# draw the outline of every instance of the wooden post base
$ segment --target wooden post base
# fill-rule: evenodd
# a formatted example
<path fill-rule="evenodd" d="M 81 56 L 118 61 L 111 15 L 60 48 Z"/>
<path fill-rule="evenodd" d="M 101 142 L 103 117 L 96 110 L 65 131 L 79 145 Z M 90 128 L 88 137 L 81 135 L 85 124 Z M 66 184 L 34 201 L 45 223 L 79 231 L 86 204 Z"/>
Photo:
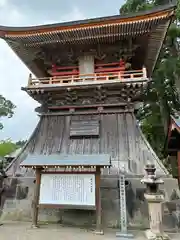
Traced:
<path fill-rule="evenodd" d="M 38 168 L 36 170 L 36 179 L 34 193 L 34 198 L 32 204 L 32 226 L 33 228 L 37 228 L 38 226 L 38 209 L 39 211 L 38 206 L 39 199 L 40 189 L 40 184 L 41 174 L 41 170 L 42 169 Z"/>
<path fill-rule="evenodd" d="M 31 228 L 36 229 L 40 227 L 37 225 L 32 224 L 31 227 Z"/>
<path fill-rule="evenodd" d="M 95 230 L 94 234 L 95 233 L 97 235 L 104 235 L 104 231 L 102 230 Z"/>
<path fill-rule="evenodd" d="M 102 229 L 102 214 L 101 199 L 100 182 L 100 177 L 101 171 L 100 173 L 100 168 L 97 168 L 95 176 L 96 182 L 96 227 L 95 234 L 99 235 L 103 235 L 104 233 Z"/>

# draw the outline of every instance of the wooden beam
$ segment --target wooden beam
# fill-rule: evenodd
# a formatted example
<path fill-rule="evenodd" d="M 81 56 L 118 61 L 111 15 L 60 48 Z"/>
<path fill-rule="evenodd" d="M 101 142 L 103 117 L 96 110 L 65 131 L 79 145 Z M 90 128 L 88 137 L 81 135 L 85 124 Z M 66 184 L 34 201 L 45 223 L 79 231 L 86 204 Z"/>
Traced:
<path fill-rule="evenodd" d="M 180 185 L 180 151 L 178 151 L 177 155 L 177 159 L 178 173 L 178 181 Z"/>
<path fill-rule="evenodd" d="M 100 177 L 101 171 L 99 167 L 98 166 L 96 172 L 95 176 L 96 192 L 96 229 L 95 233 L 99 235 L 103 235 L 104 233 L 103 229 L 102 228 L 102 213 L 101 200 L 100 183 Z"/>
<path fill-rule="evenodd" d="M 59 106 L 49 107 L 52 109 L 65 109 L 69 108 L 68 109 L 72 108 L 81 109 L 90 108 L 90 107 L 92 108 L 103 107 L 101 106 L 106 107 L 123 107 L 127 105 L 127 102 L 123 102 L 125 103 L 118 103 L 106 104 L 100 103 L 102 104 L 95 104 L 87 105 L 83 105 L 77 106 L 79 105 L 73 105 Z M 133 107 L 133 104 L 132 105 Z"/>
<path fill-rule="evenodd" d="M 32 226 L 33 228 L 37 228 L 38 226 L 38 207 L 39 199 L 40 189 L 41 173 L 41 168 L 37 168 L 36 171 L 36 179 L 34 193 L 34 198 L 32 204 Z"/>
<path fill-rule="evenodd" d="M 91 111 L 85 110 L 72 112 L 68 112 L 62 111 L 63 112 L 57 111 L 59 112 L 54 112 L 50 108 L 48 109 L 52 111 L 48 113 L 43 112 L 41 113 L 38 112 L 38 116 L 64 116 L 81 115 L 93 115 L 91 114 L 95 115 L 104 114 L 121 113 L 131 113 L 135 110 L 133 109 L 129 109 L 119 110 L 114 109 L 98 111 L 98 110 Z"/>

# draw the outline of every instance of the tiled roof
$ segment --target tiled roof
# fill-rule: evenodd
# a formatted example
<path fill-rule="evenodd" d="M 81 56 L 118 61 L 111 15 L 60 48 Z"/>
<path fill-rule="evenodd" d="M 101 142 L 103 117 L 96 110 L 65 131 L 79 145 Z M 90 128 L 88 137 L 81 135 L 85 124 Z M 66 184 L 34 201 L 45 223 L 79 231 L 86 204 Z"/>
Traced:
<path fill-rule="evenodd" d="M 170 10 L 174 10 L 176 6 L 176 1 L 172 1 L 172 2 L 163 5 L 157 6 L 155 8 L 144 11 L 137 12 L 129 14 L 121 15 L 116 15 L 103 17 L 99 17 L 90 19 L 81 20 L 51 24 L 42 25 L 36 26 L 22 27 L 18 27 L 0 26 L 1 36 L 4 33 L 19 35 L 22 34 L 23 36 L 24 32 L 26 34 L 40 33 L 39 34 L 43 33 L 43 31 L 56 30 L 59 28 L 66 28 L 67 30 L 67 27 L 73 28 L 77 28 L 79 26 L 83 27 L 82 26 L 86 27 L 86 25 L 92 24 L 92 27 L 94 24 L 94 26 L 106 23 L 106 22 L 115 23 L 116 21 L 120 21 L 126 23 L 131 20 L 137 21 L 138 20 L 144 20 L 144 18 L 148 18 L 152 16 L 157 16 L 160 12 L 161 16 L 163 12 L 169 12 Z"/>
<path fill-rule="evenodd" d="M 53 44 L 57 43 L 62 45 L 77 44 L 90 44 L 113 43 L 118 40 L 127 39 L 130 37 L 137 37 L 146 34 L 149 40 L 148 52 L 145 63 L 150 75 L 153 70 L 168 28 L 171 21 L 174 15 L 175 5 L 172 3 L 167 5 L 158 7 L 152 10 L 132 14 L 123 16 L 119 15 L 70 22 L 30 27 L 10 27 L 0 26 L 0 37 L 4 39 L 13 50 L 37 77 L 45 77 L 44 69 L 39 68 L 34 61 L 37 52 L 39 52 L 42 45 Z"/>

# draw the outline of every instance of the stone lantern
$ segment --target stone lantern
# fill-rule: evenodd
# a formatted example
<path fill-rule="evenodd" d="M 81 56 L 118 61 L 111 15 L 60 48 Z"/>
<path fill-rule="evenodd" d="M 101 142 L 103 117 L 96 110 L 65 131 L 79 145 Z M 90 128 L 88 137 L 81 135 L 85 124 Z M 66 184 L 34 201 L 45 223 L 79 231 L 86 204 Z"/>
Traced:
<path fill-rule="evenodd" d="M 159 189 L 159 185 L 164 183 L 164 181 L 156 176 L 156 170 L 155 165 L 151 164 L 147 164 L 145 169 L 146 173 L 145 177 L 140 182 L 146 185 L 145 198 L 147 200 L 149 212 L 150 229 L 146 231 L 146 235 L 147 239 L 156 240 L 166 240 L 170 238 L 163 232 L 162 225 L 162 203 L 164 200 L 164 196 L 160 190 Z"/>

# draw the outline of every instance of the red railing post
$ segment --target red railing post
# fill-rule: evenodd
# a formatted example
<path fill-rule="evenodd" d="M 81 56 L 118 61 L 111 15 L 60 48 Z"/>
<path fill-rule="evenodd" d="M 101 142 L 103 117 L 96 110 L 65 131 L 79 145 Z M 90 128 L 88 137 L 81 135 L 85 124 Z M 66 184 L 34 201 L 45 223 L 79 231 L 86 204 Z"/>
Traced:
<path fill-rule="evenodd" d="M 74 75 L 72 75 L 71 83 L 75 82 L 74 81 Z"/>
<path fill-rule="evenodd" d="M 118 75 L 119 80 L 121 80 L 121 72 L 119 72 Z"/>
<path fill-rule="evenodd" d="M 142 70 L 143 74 L 143 78 L 147 78 L 147 72 L 145 67 L 143 66 Z"/>
<path fill-rule="evenodd" d="M 144 67 L 140 70 L 135 70 L 127 71 L 119 70 L 112 72 L 102 72 L 90 74 L 80 74 L 76 75 L 74 74 L 72 75 L 52 76 L 48 78 L 32 79 L 32 74 L 29 74 L 28 87 L 32 87 L 30 86 L 35 85 L 38 87 L 38 85 L 43 84 L 67 84 L 72 84 L 78 82 L 82 82 L 82 84 L 88 81 L 88 83 L 95 81 L 108 81 L 112 79 L 113 80 L 117 81 L 130 80 L 134 80 L 132 79 L 139 81 L 137 80 L 147 79 L 147 72 L 145 67 Z"/>
<path fill-rule="evenodd" d="M 94 76 L 94 80 L 97 81 L 97 76 L 95 72 Z"/>

